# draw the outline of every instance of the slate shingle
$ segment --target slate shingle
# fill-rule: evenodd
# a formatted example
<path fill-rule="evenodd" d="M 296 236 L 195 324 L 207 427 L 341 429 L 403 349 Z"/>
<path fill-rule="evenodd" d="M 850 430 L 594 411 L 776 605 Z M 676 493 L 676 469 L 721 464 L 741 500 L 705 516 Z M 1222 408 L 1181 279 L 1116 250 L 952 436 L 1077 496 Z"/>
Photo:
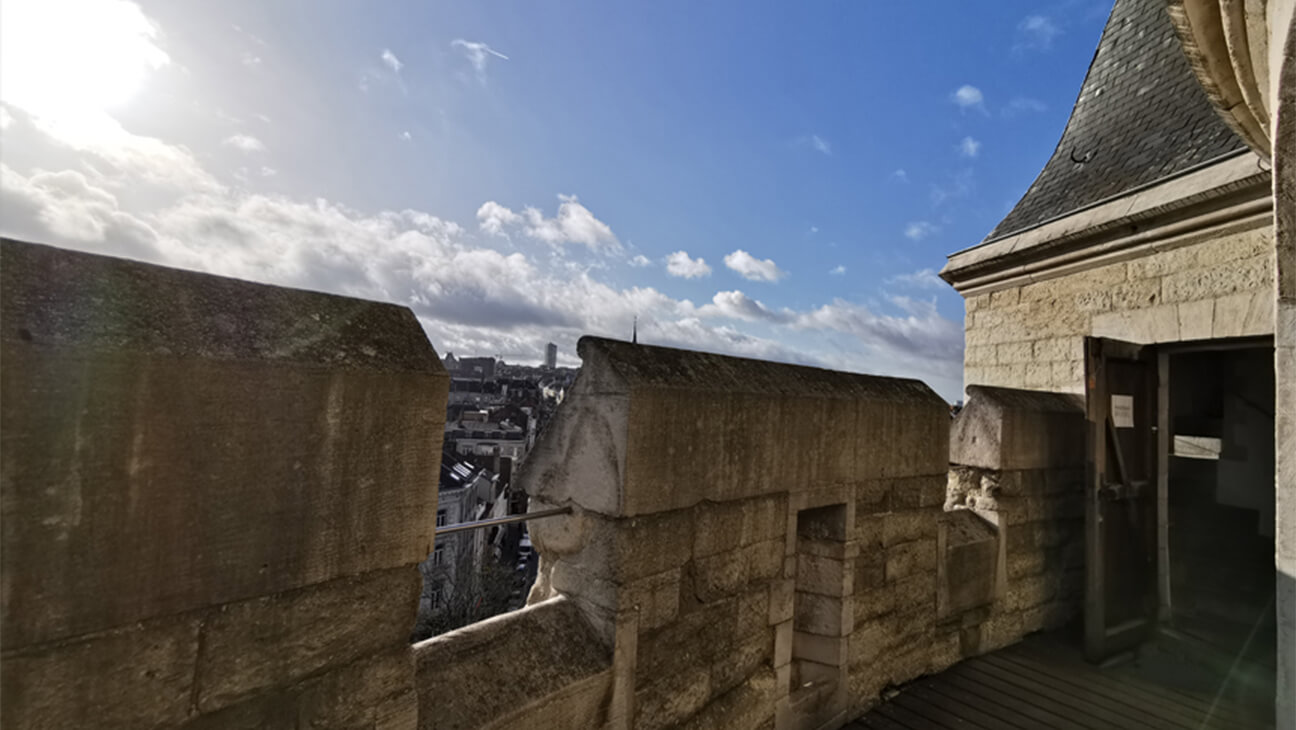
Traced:
<path fill-rule="evenodd" d="M 1002 238 L 1216 158 L 1246 149 L 1245 144 L 1221 119 L 1207 99 L 1190 68 L 1175 35 L 1164 0 L 1116 0 L 1070 118 L 1053 155 L 1020 201 L 984 240 Z"/>

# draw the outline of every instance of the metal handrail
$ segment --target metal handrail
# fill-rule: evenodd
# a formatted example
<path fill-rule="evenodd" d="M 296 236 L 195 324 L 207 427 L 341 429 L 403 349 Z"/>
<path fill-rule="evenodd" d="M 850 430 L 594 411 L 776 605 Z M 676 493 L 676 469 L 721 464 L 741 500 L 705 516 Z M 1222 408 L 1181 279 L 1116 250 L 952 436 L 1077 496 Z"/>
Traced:
<path fill-rule="evenodd" d="M 436 528 L 435 533 L 437 537 L 450 534 L 487 527 L 510 524 L 571 513 L 573 507 L 567 506 L 496 518 L 452 524 Z"/>

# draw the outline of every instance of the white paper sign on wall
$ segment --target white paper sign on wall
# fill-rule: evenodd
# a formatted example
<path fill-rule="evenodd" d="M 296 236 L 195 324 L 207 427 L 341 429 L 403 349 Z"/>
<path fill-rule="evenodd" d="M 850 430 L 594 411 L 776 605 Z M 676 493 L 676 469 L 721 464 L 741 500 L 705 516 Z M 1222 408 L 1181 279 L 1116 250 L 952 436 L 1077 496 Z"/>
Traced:
<path fill-rule="evenodd" d="M 1111 399 L 1111 416 L 1113 421 L 1113 425 L 1117 428 L 1134 428 L 1134 397 L 1131 395 L 1112 394 Z"/>

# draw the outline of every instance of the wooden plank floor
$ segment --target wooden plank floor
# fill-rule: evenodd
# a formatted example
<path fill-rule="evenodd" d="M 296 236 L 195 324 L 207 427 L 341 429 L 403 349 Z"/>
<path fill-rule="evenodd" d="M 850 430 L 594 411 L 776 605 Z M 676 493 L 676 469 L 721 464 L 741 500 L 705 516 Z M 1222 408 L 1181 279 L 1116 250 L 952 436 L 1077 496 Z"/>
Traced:
<path fill-rule="evenodd" d="M 1207 728 L 1223 730 L 1272 729 L 1272 711 L 1265 708 L 1243 708 L 1215 698 L 1212 693 L 1160 678 L 1155 670 L 1133 665 L 1102 669 L 1084 662 L 1077 647 L 1055 636 L 1039 635 L 1000 651 L 965 661 L 941 673 L 915 680 L 869 713 L 846 726 L 850 730 L 918 730 L 952 728 L 963 730 L 1034 730 L 1041 727 L 1074 730 L 1138 729 L 1149 728 L 1168 730 Z"/>

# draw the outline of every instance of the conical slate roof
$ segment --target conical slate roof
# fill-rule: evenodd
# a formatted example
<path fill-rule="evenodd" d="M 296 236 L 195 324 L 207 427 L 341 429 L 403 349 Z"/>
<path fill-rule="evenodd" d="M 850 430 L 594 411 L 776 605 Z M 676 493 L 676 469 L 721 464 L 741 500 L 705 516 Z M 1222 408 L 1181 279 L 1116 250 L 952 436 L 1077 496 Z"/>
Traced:
<path fill-rule="evenodd" d="M 1221 157 L 1246 150 L 1246 145 L 1217 115 L 1188 65 L 1167 13 L 1165 0 L 1116 0 L 1068 123 L 1053 155 L 1019 202 L 987 237 L 986 241 L 1002 238 Z"/>

